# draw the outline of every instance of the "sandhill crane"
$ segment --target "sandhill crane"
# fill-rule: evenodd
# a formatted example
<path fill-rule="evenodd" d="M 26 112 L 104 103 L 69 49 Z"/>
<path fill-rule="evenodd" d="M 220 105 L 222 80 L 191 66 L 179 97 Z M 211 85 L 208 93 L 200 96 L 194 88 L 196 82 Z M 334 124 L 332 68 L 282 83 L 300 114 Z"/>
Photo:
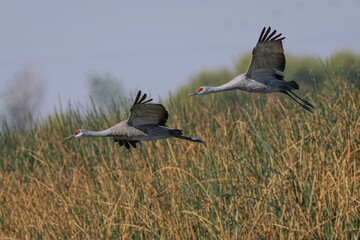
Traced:
<path fill-rule="evenodd" d="M 195 142 L 204 143 L 201 139 L 188 137 L 182 135 L 182 130 L 169 128 L 165 124 L 168 118 L 168 113 L 163 105 L 150 103 L 153 99 L 145 100 L 147 96 L 146 92 L 141 98 L 141 91 L 139 91 L 135 100 L 135 101 L 130 110 L 130 114 L 127 120 L 125 120 L 103 131 L 91 131 L 83 129 L 76 130 L 74 134 L 64 139 L 91 137 L 110 137 L 115 142 L 122 146 L 124 145 L 128 150 L 131 146 L 136 148 L 136 143 L 140 141 L 148 141 L 160 139 L 164 139 L 173 137 Z"/>
<path fill-rule="evenodd" d="M 202 86 L 195 92 L 189 95 L 189 96 L 206 94 L 237 89 L 249 92 L 261 93 L 280 92 L 285 94 L 306 110 L 312 112 L 313 105 L 302 99 L 291 90 L 299 90 L 299 85 L 294 81 L 284 81 L 283 72 L 285 68 L 285 58 L 282 43 L 282 41 L 285 37 L 280 38 L 281 33 L 275 36 L 276 30 L 271 33 L 271 27 L 266 28 L 264 26 L 257 43 L 252 52 L 252 59 L 246 73 L 243 73 L 237 76 L 227 83 L 216 87 L 206 86 Z"/>

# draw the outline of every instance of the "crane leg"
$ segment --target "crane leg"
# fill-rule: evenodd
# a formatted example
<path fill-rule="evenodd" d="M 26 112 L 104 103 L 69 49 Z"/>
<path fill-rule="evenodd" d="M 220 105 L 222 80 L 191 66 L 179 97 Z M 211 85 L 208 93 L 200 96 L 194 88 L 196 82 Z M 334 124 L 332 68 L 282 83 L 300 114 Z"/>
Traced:
<path fill-rule="evenodd" d="M 183 139 L 189 141 L 201 143 L 205 143 L 205 142 L 201 140 L 202 139 L 188 137 L 180 135 L 181 136 L 173 136 L 180 139 Z"/>
<path fill-rule="evenodd" d="M 293 92 L 290 90 L 287 91 L 289 92 L 295 96 L 295 97 L 299 99 L 305 104 L 312 108 L 314 108 L 314 106 L 310 103 L 308 101 L 304 100 L 297 95 Z"/>
<path fill-rule="evenodd" d="M 286 94 L 288 96 L 303 108 L 308 111 L 311 112 L 312 112 L 312 109 L 308 106 L 305 104 L 300 103 L 300 102 L 287 92 L 288 91 L 283 90 L 279 92 Z M 303 101 L 302 98 L 301 100 Z M 311 103 L 310 105 L 312 106 Z"/>
<path fill-rule="evenodd" d="M 174 137 L 181 139 L 183 139 L 189 141 L 203 143 L 205 142 L 201 140 L 202 139 L 187 137 L 182 135 L 182 130 L 176 129 L 169 129 L 169 134 Z"/>

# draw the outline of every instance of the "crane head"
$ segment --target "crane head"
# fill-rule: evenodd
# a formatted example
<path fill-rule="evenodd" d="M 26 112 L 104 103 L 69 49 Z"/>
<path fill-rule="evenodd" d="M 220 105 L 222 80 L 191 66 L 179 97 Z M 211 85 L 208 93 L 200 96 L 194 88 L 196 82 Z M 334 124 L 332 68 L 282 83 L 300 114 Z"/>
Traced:
<path fill-rule="evenodd" d="M 212 92 L 211 89 L 211 87 L 207 86 L 202 86 L 200 87 L 199 87 L 197 91 L 189 95 L 189 96 L 200 95 L 207 94 Z"/>
<path fill-rule="evenodd" d="M 65 140 L 73 138 L 80 138 L 85 137 L 86 133 L 86 130 L 80 129 L 81 130 L 76 130 L 74 134 L 64 139 Z"/>

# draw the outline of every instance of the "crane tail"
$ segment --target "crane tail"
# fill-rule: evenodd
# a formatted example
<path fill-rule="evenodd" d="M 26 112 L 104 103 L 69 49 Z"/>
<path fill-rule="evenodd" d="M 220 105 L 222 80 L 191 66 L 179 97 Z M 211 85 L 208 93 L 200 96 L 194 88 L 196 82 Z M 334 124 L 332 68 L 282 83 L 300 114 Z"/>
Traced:
<path fill-rule="evenodd" d="M 299 88 L 299 84 L 298 86 L 297 82 L 293 81 L 284 81 L 283 84 L 284 85 L 283 88 L 287 90 L 298 90 Z"/>

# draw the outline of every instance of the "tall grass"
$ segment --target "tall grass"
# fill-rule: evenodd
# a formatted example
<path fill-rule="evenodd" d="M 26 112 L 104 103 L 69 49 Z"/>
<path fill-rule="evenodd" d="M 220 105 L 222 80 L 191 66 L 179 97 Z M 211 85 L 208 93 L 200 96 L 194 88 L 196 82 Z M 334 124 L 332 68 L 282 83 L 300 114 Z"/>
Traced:
<path fill-rule="evenodd" d="M 137 149 L 127 150 L 105 139 L 83 139 L 63 142 L 64 138 L 79 128 L 99 130 L 113 125 L 125 117 L 113 106 L 108 116 L 97 111 L 72 107 L 67 111 L 60 111 L 31 131 L 23 133 L 5 128 L 0 137 L 0 238 L 41 238 L 140 239 L 262 239 L 358 239 L 360 235 L 360 91 L 330 72 L 328 82 L 318 92 L 300 93 L 316 105 L 315 114 L 310 114 L 279 94 L 260 95 L 241 92 L 230 92 L 187 99 L 185 92 L 180 92 L 165 104 L 170 114 L 168 125 L 183 129 L 185 135 L 198 136 L 207 142 L 203 145 L 175 139 L 141 143 Z"/>

